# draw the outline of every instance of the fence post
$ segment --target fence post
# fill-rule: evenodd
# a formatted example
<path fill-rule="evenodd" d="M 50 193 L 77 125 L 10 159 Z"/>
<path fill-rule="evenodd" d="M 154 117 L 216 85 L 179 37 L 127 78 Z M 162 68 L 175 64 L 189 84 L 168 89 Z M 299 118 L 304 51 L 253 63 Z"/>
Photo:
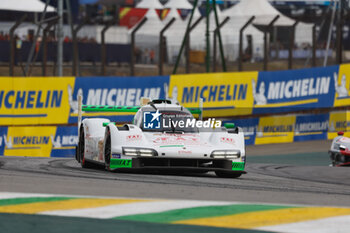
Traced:
<path fill-rule="evenodd" d="M 242 60 L 243 56 L 243 33 L 246 28 L 252 23 L 255 18 L 255 16 L 252 16 L 240 30 L 239 39 L 239 50 L 238 67 L 238 71 L 242 71 L 243 67 L 242 69 L 243 58 Z"/>
<path fill-rule="evenodd" d="M 268 31 L 270 31 L 273 26 L 273 24 L 277 21 L 280 16 L 278 14 L 269 24 L 264 32 L 264 59 L 263 70 L 265 71 L 267 70 L 269 53 L 267 37 Z"/>
<path fill-rule="evenodd" d="M 216 60 L 217 48 L 216 50 L 217 36 L 218 32 L 220 32 L 220 28 L 222 27 L 229 21 L 230 17 L 226 17 L 216 28 L 214 31 L 213 51 L 213 72 L 216 72 Z M 222 43 L 220 43 L 220 50 L 221 54 L 222 62 L 225 62 L 224 58 L 223 53 Z M 225 73 L 226 69 L 226 64 L 223 64 L 223 70 Z"/>
<path fill-rule="evenodd" d="M 173 17 L 164 27 L 160 32 L 159 41 L 159 59 L 158 57 L 159 74 L 160 76 L 163 75 L 163 71 L 164 47 L 164 40 L 163 36 L 166 30 L 174 23 L 176 19 Z"/>
<path fill-rule="evenodd" d="M 132 32 L 131 35 L 131 52 L 130 69 L 130 75 L 133 76 L 135 75 L 134 69 L 135 57 L 134 51 L 135 49 L 135 35 L 138 30 L 142 27 L 147 20 L 147 17 L 144 17 L 142 20 L 136 27 Z"/>

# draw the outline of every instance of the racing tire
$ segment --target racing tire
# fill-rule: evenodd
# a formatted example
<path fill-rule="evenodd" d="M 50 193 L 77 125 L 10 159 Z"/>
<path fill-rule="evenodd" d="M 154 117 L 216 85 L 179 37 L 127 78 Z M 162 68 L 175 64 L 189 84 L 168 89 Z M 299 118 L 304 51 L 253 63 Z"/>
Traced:
<path fill-rule="evenodd" d="M 85 155 L 85 141 L 84 132 L 84 128 L 82 125 L 80 129 L 80 134 L 78 148 L 78 155 L 81 165 L 82 168 L 90 168 L 94 165 L 93 164 L 87 161 L 86 162 Z"/>
<path fill-rule="evenodd" d="M 215 173 L 218 177 L 223 178 L 238 178 L 243 174 L 239 173 L 231 172 L 227 171 L 215 171 Z"/>
<path fill-rule="evenodd" d="M 111 153 L 111 138 L 110 131 L 109 127 L 106 128 L 105 143 L 104 151 L 105 165 L 105 169 L 109 171 L 112 169 L 110 169 Z"/>
<path fill-rule="evenodd" d="M 78 162 L 79 164 L 80 162 L 79 149 L 79 148 L 78 144 L 75 148 L 75 158 Z"/>

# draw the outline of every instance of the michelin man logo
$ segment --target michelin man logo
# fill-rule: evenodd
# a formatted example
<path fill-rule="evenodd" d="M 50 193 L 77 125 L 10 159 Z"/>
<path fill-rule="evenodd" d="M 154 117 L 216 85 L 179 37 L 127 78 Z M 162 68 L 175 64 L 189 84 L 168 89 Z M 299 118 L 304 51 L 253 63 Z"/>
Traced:
<path fill-rule="evenodd" d="M 338 87 L 338 74 L 336 73 L 334 73 L 334 80 L 336 93 L 338 94 L 338 98 L 344 98 L 348 97 L 348 89 L 346 87 L 346 76 L 347 75 L 343 74 L 341 79 L 341 83 Z"/>
<path fill-rule="evenodd" d="M 80 88 L 79 88 L 77 93 L 76 100 L 73 99 L 73 89 L 69 84 L 68 86 L 68 95 L 69 95 L 68 97 L 70 106 L 73 111 L 73 113 L 78 113 L 78 96 L 83 96 L 83 90 Z"/>
<path fill-rule="evenodd" d="M 61 137 L 59 136 L 58 135 L 55 141 L 54 136 L 54 135 L 49 136 L 51 137 L 52 144 L 54 148 L 61 148 L 62 146 L 61 141 Z"/>
<path fill-rule="evenodd" d="M 5 145 L 8 149 L 12 149 L 13 147 L 12 141 L 12 137 L 10 136 L 8 137 L 8 141 L 7 139 L 7 135 L 3 135 L 3 137 Z"/>
<path fill-rule="evenodd" d="M 267 103 L 267 98 L 265 96 L 265 92 L 266 88 L 265 87 L 265 83 L 263 82 L 261 82 L 259 88 L 258 92 L 257 92 L 255 80 L 253 78 L 252 83 L 252 85 L 254 101 L 255 101 L 256 105 L 266 105 Z"/>
<path fill-rule="evenodd" d="M 54 149 L 63 149 L 67 146 L 73 146 L 77 145 L 78 141 L 78 136 L 76 135 L 58 135 L 57 134 L 56 139 L 54 135 L 50 135 L 51 140 L 53 148 Z"/>

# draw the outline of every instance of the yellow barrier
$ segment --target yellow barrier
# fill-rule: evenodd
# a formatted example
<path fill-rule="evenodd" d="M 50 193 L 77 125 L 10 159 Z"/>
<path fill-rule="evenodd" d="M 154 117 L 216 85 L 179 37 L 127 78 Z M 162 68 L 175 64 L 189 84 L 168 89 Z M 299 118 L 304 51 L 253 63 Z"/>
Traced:
<path fill-rule="evenodd" d="M 0 103 L 0 116 L 1 118 L 0 125 L 29 125 L 52 124 L 53 122 L 56 124 L 66 124 L 68 121 L 69 110 L 70 112 L 68 88 L 74 89 L 75 78 L 55 78 L 1 78 Z"/>
<path fill-rule="evenodd" d="M 258 72 L 244 72 L 242 73 L 225 73 L 205 74 L 183 75 L 177 75 L 171 76 L 169 88 L 169 95 L 173 100 L 177 101 L 187 107 L 198 107 L 200 98 L 202 98 L 204 103 L 204 117 L 216 117 L 242 115 L 248 115 L 252 114 L 252 108 L 254 100 L 253 98 L 252 85 L 253 81 L 257 83 Z"/>

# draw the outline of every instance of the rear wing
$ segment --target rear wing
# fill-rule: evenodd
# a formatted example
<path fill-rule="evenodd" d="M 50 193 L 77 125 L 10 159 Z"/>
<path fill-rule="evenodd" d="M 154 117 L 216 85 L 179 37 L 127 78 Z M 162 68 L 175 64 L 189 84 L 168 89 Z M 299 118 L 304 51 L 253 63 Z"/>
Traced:
<path fill-rule="evenodd" d="M 123 112 L 136 113 L 140 108 L 140 106 L 117 106 L 99 105 L 82 105 L 82 111 L 89 112 Z"/>
<path fill-rule="evenodd" d="M 82 121 L 82 118 L 83 112 L 114 112 L 131 113 L 135 113 L 142 107 L 138 106 L 118 106 L 98 105 L 83 105 L 82 102 L 82 95 L 78 96 L 78 136 L 80 131 L 79 129 Z M 197 108 L 186 108 L 193 114 L 199 115 L 199 120 L 203 120 L 203 100 L 204 99 L 200 98 L 199 103 L 199 107 Z"/>

